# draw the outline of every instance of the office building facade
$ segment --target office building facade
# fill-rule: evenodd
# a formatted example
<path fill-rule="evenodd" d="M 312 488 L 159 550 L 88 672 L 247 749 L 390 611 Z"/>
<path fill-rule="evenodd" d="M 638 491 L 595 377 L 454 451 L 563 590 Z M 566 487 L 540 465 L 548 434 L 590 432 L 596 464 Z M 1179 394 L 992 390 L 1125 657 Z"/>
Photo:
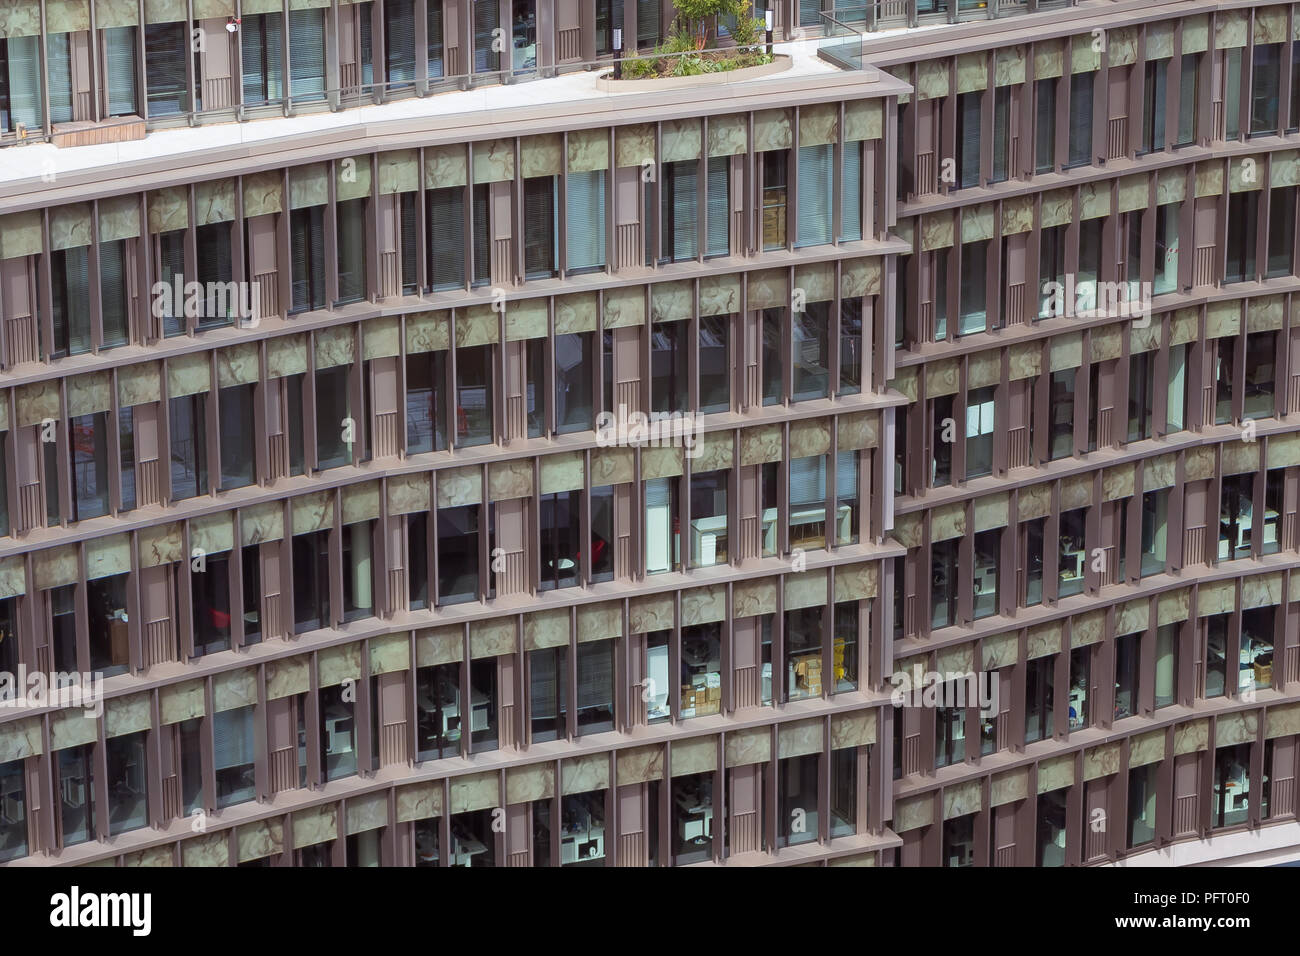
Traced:
<path fill-rule="evenodd" d="M 153 3 L 15 0 L 5 10 L 0 198 L 0 405 L 4 519 L 0 544 L 0 674 L 100 675 L 91 698 L 40 699 L 26 683 L 0 716 L 0 860 L 8 865 L 1133 865 L 1300 854 L 1295 782 L 1300 750 L 1300 377 L 1296 194 L 1300 186 L 1300 6 L 1213 3 L 776 5 L 777 59 L 748 73 L 620 84 L 605 77 L 614 47 L 648 50 L 670 32 L 669 4 L 582 2 Z"/>

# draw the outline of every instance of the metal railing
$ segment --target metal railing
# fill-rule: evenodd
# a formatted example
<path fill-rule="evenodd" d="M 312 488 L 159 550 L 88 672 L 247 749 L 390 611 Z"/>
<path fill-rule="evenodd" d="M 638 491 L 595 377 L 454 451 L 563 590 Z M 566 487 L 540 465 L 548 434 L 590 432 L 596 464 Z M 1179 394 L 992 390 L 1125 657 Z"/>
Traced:
<path fill-rule="evenodd" d="M 863 33 L 837 17 L 835 14 L 845 12 L 838 10 L 830 13 L 826 12 L 819 13 L 823 39 L 818 51 L 820 57 L 844 69 L 853 70 L 863 70 Z"/>

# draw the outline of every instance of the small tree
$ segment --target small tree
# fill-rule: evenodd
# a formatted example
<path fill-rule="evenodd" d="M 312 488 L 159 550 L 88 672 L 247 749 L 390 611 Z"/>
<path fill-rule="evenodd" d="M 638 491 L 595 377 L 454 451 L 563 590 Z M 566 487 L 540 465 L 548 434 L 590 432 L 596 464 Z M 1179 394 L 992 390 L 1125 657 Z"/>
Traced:
<path fill-rule="evenodd" d="M 741 16 L 749 6 L 748 0 L 673 0 L 681 30 L 694 38 L 696 49 L 703 49 L 707 44 L 708 21 L 713 18 L 727 16 Z"/>

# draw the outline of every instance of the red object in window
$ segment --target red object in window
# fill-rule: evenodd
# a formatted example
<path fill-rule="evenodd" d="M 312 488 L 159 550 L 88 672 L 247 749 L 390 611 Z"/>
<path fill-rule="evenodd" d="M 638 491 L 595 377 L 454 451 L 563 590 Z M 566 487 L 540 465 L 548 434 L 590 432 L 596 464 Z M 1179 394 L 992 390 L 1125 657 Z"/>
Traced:
<path fill-rule="evenodd" d="M 458 435 L 464 436 L 468 434 L 469 429 L 467 413 L 463 407 L 457 405 L 457 425 Z"/>
<path fill-rule="evenodd" d="M 229 613 L 220 611 L 214 608 L 208 610 L 214 627 L 219 628 L 229 628 L 231 621 L 231 616 Z"/>

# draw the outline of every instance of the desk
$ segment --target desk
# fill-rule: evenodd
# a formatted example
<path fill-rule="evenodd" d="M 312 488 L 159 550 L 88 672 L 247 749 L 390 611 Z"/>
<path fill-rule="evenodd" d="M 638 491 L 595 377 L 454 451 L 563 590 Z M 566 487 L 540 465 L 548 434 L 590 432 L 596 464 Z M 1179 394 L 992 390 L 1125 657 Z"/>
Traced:
<path fill-rule="evenodd" d="M 459 702 L 459 694 L 448 694 L 441 708 L 442 736 L 447 737 L 454 731 L 458 732 L 461 728 Z M 486 731 L 489 725 L 489 701 L 487 695 L 477 690 L 472 690 L 472 704 L 471 731 Z M 437 713 L 439 709 L 434 700 L 425 692 L 417 697 L 417 702 L 425 714 Z"/>
<path fill-rule="evenodd" d="M 683 843 L 690 843 L 712 839 L 713 810 L 711 804 L 700 802 L 684 790 L 679 790 L 676 796 L 675 803 L 679 812 L 677 816 L 678 835 Z"/>
<path fill-rule="evenodd" d="M 1235 535 L 1231 516 L 1226 512 L 1221 512 L 1220 519 L 1221 528 L 1218 549 L 1219 559 L 1228 559 L 1238 550 L 1250 548 L 1253 523 L 1253 510 L 1249 503 L 1244 503 L 1235 524 Z M 1276 544 L 1278 540 L 1278 525 L 1279 513 L 1274 509 L 1266 507 L 1263 534 L 1263 544 Z"/>
<path fill-rule="evenodd" d="M 1084 551 L 1066 551 L 1061 554 L 1061 565 L 1059 569 L 1060 580 L 1064 583 L 1077 581 L 1082 579 L 1084 575 Z"/>

